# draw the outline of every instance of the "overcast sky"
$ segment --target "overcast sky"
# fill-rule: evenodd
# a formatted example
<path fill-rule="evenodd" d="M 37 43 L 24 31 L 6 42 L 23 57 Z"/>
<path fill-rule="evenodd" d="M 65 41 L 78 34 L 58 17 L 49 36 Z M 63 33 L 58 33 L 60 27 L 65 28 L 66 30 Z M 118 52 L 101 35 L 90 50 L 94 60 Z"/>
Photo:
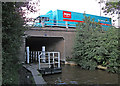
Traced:
<path fill-rule="evenodd" d="M 87 14 L 100 15 L 100 4 L 98 4 L 96 0 L 40 0 L 40 3 L 41 7 L 40 5 L 41 13 L 39 14 L 44 14 L 48 11 L 50 10 L 54 10 L 58 9 L 63 10 L 73 11 L 77 12 L 84 13 L 84 10 Z"/>
<path fill-rule="evenodd" d="M 48 11 L 53 10 L 53 11 L 58 9 L 61 10 L 65 10 L 77 12 L 82 13 L 86 12 L 87 14 L 91 14 L 100 16 L 100 4 L 98 4 L 98 1 L 100 0 L 40 0 L 40 12 L 36 13 L 37 14 L 31 17 L 37 17 L 37 16 L 46 14 Z M 106 16 L 103 14 L 102 12 L 102 16 Z M 104 4 L 101 5 L 104 6 Z"/>

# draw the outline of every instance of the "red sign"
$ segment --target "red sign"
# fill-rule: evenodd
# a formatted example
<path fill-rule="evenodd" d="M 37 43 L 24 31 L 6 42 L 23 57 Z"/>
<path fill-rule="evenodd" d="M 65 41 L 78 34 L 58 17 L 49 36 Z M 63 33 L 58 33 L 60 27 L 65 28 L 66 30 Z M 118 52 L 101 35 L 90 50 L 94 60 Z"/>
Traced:
<path fill-rule="evenodd" d="M 67 21 L 74 22 L 85 22 L 83 21 L 75 20 L 63 19 L 63 21 Z"/>
<path fill-rule="evenodd" d="M 63 11 L 63 18 L 71 18 L 71 12 Z"/>

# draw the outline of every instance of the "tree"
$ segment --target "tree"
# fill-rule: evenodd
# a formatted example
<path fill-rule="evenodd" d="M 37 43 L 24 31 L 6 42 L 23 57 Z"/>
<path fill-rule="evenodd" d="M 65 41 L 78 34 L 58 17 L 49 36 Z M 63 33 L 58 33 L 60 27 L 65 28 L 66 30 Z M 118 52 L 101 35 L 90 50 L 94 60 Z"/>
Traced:
<path fill-rule="evenodd" d="M 104 3 L 106 5 L 103 7 L 102 8 L 104 14 L 105 12 L 105 16 L 106 15 L 110 14 L 113 18 L 114 17 L 116 16 L 114 14 L 118 15 L 117 19 L 112 21 L 114 22 L 118 19 L 120 18 L 120 14 L 119 16 L 120 12 L 120 1 L 116 2 L 112 1 L 114 2 L 111 1 L 110 3 L 110 0 L 107 1 L 103 0 L 101 2 L 101 0 L 98 2 L 99 4 Z"/>
<path fill-rule="evenodd" d="M 32 18 L 27 16 L 34 13 L 40 13 L 40 0 L 31 0 L 28 2 L 26 2 L 21 5 L 19 6 L 21 6 L 18 10 L 21 14 L 23 17 L 26 23 L 27 22 L 32 21 Z"/>
<path fill-rule="evenodd" d="M 18 84 L 19 82 L 19 76 L 18 71 L 21 66 L 21 65 L 18 64 L 19 60 L 18 58 L 19 50 L 20 47 L 22 42 L 22 37 L 24 34 L 25 28 L 24 26 L 29 19 L 25 16 L 26 14 L 25 12 L 27 11 L 32 12 L 36 12 L 36 11 L 33 5 L 32 6 L 32 2 L 30 5 L 30 2 L 2 2 L 2 55 L 3 59 L 2 72 L 3 77 L 2 75 L 3 80 L 2 78 L 3 81 L 2 81 L 4 85 L 7 84 Z M 23 7 L 25 8 L 27 9 L 23 9 Z"/>
<path fill-rule="evenodd" d="M 79 23 L 77 26 L 77 31 L 75 43 L 73 51 L 73 57 L 74 59 L 82 68 L 87 69 L 94 70 L 96 68 L 97 64 L 95 60 L 94 61 L 93 57 L 95 54 L 94 52 L 93 54 L 93 49 L 99 45 L 98 42 L 98 41 L 99 40 L 95 39 L 101 35 L 97 33 L 103 32 L 102 31 L 102 29 L 100 29 L 101 27 L 99 24 L 94 21 L 94 19 L 92 19 L 89 17 L 84 16 L 86 17 L 83 19 L 84 23 Z"/>
<path fill-rule="evenodd" d="M 3 62 L 2 60 L 3 64 L 2 70 L 3 80 L 3 84 L 17 84 L 19 80 L 18 79 L 18 71 L 19 67 L 18 62 L 18 56 L 19 50 L 21 43 L 21 39 L 25 29 L 24 30 L 23 24 L 24 26 L 24 21 L 20 15 L 20 13 L 16 10 L 19 9 L 18 3 L 17 3 L 11 2 L 3 2 L 2 5 L 2 52 Z M 19 4 L 23 4 L 21 3 L 19 3 Z"/>
<path fill-rule="evenodd" d="M 120 8 L 120 1 L 116 2 L 108 2 L 104 5 L 106 6 L 101 9 L 104 10 L 105 13 L 110 13 L 111 15 L 116 14 L 120 14 L 120 10 L 119 12 Z"/>

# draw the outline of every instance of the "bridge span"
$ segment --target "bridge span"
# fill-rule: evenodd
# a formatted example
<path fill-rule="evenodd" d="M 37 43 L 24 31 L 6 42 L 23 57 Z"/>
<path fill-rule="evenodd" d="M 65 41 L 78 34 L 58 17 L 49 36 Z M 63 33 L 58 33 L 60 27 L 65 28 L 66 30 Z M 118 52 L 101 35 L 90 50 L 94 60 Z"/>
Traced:
<path fill-rule="evenodd" d="M 33 27 L 35 28 L 30 28 L 24 32 L 25 35 L 27 35 L 23 38 L 24 42 L 21 48 L 22 52 L 20 53 L 24 53 L 25 47 L 29 46 L 30 48 L 30 50 L 35 51 L 40 51 L 42 50 L 42 46 L 46 46 L 46 51 L 56 51 L 60 52 L 61 60 L 62 61 L 66 61 L 66 58 L 70 58 L 72 57 L 72 53 L 75 37 L 76 29 L 74 28 L 66 28 L 62 27 L 64 28 L 58 27 L 41 27 L 43 28 L 37 27 Z M 21 58 L 25 56 L 21 56 L 20 60 L 23 61 L 25 61 L 25 58 Z"/>

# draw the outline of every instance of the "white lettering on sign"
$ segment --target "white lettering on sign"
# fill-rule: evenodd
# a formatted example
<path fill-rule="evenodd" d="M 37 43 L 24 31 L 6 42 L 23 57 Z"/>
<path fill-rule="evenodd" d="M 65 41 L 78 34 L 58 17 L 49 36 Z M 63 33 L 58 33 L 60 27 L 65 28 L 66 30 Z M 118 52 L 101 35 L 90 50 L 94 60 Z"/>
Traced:
<path fill-rule="evenodd" d="M 71 15 L 72 14 L 65 13 L 63 14 L 67 17 L 70 17 Z"/>
<path fill-rule="evenodd" d="M 63 11 L 63 18 L 71 18 L 71 12 Z"/>
<path fill-rule="evenodd" d="M 110 22 L 107 20 L 102 20 L 98 19 L 98 21 L 105 22 Z"/>

